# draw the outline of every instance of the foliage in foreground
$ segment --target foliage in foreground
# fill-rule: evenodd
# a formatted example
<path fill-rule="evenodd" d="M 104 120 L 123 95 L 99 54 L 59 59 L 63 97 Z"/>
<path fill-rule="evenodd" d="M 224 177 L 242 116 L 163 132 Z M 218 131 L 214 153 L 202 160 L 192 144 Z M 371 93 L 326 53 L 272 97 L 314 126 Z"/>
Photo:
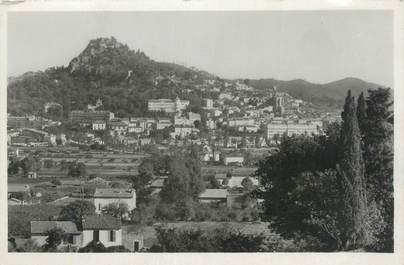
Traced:
<path fill-rule="evenodd" d="M 304 136 L 284 137 L 279 147 L 280 151 L 260 162 L 257 175 L 261 177 L 261 183 L 265 190 L 260 194 L 264 200 L 264 208 L 263 219 L 270 221 L 273 229 L 285 237 L 306 242 L 304 250 L 319 251 L 362 249 L 387 252 L 393 251 L 393 205 L 392 158 L 393 154 L 392 135 L 392 114 L 390 110 L 389 89 L 379 89 L 375 91 L 369 91 L 368 104 L 364 106 L 364 99 L 360 97 L 358 109 L 352 96 L 348 94 L 343 114 L 343 123 L 330 126 L 325 136 L 308 137 Z"/>

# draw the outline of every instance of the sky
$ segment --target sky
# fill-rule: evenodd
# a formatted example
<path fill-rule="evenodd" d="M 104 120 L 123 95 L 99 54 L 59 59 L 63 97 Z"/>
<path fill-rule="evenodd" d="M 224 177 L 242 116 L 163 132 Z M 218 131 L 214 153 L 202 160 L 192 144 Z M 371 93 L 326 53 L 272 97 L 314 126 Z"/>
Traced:
<path fill-rule="evenodd" d="M 188 66 L 193 66 L 225 78 L 273 78 L 282 80 L 303 79 L 315 83 L 325 83 L 348 77 L 355 77 L 385 86 L 393 86 L 393 15 L 391 11 L 254 11 L 194 12 L 24 12 L 8 13 L 8 76 L 17 76 L 26 72 L 44 70 L 48 67 L 66 65 L 83 50 L 91 39 L 114 36 L 118 40 L 133 49 L 141 49 L 153 60 L 178 63 Z"/>

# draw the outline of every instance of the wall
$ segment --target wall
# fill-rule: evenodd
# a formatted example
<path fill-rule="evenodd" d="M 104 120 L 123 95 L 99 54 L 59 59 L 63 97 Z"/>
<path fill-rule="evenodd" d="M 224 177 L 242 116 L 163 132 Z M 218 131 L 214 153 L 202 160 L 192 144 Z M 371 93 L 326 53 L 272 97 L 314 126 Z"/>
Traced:
<path fill-rule="evenodd" d="M 105 247 L 116 246 L 122 245 L 122 230 L 120 229 L 121 230 L 116 230 L 116 240 L 113 242 L 109 241 L 109 234 L 110 230 L 100 230 L 99 233 L 99 237 L 100 241 Z M 88 244 L 93 240 L 93 230 L 84 230 L 83 233 L 82 247 L 84 247 Z"/>
<path fill-rule="evenodd" d="M 122 198 L 124 199 L 118 198 L 94 198 L 94 204 L 96 208 L 96 213 L 101 213 L 102 208 L 107 205 L 113 203 L 126 203 L 128 206 L 128 210 L 130 211 L 136 208 L 136 195 L 134 195 L 133 198 Z"/>

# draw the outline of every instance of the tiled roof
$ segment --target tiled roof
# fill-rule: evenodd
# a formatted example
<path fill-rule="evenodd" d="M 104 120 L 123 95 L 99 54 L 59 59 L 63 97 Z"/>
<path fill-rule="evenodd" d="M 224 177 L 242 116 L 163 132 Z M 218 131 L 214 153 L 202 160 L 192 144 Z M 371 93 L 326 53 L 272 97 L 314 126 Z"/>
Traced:
<path fill-rule="evenodd" d="M 29 192 L 30 188 L 28 184 L 8 184 L 8 191 L 9 193 L 24 192 Z"/>
<path fill-rule="evenodd" d="M 44 234 L 48 231 L 52 229 L 59 228 L 66 232 L 65 233 L 73 234 L 77 234 L 81 233 L 77 230 L 77 228 L 76 224 L 71 221 L 31 221 L 31 234 Z"/>
<path fill-rule="evenodd" d="M 112 188 L 98 188 L 95 190 L 94 197 L 97 198 L 132 198 L 134 195 L 134 190 L 132 189 Z"/>
<path fill-rule="evenodd" d="M 223 198 L 224 200 L 227 196 L 227 192 L 228 193 L 226 189 L 207 189 L 199 195 L 199 199 L 219 198 Z"/>
<path fill-rule="evenodd" d="M 96 230 L 94 229 L 101 230 L 117 230 L 121 229 L 121 221 L 118 219 L 114 217 L 106 215 L 86 215 L 88 216 L 83 216 L 82 223 L 83 230 Z"/>

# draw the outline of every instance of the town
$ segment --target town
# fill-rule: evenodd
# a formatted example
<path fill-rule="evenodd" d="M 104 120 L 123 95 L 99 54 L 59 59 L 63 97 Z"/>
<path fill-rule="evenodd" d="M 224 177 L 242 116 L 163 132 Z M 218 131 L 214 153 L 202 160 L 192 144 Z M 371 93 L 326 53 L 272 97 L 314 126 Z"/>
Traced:
<path fill-rule="evenodd" d="M 9 170 L 13 177 L 9 176 L 8 204 L 13 206 L 43 204 L 62 206 L 77 200 L 90 200 L 96 207 L 96 212 L 100 214 L 105 206 L 125 203 L 126 216 L 136 208 L 136 192 L 133 188 L 129 179 L 131 175 L 139 174 L 138 168 L 144 158 L 150 156 L 149 149 L 153 147 L 164 153 L 173 147 L 182 148 L 197 146 L 199 158 L 202 164 L 202 173 L 209 187 L 198 195 L 199 202 L 208 203 L 213 202 L 222 203 L 231 208 L 234 201 L 245 194 L 245 188 L 252 189 L 247 185 L 258 186 L 259 181 L 254 175 L 256 162 L 277 149 L 277 145 L 283 135 L 302 135 L 322 134 L 324 126 L 339 118 L 328 113 L 317 113 L 310 108 L 307 102 L 292 97 L 286 93 L 276 91 L 276 87 L 270 88 L 266 94 L 260 93 L 243 83 L 219 83 L 215 80 L 208 80 L 203 85 L 199 85 L 196 89 L 217 91 L 217 99 L 205 98 L 200 112 L 194 112 L 189 108 L 190 100 L 174 99 L 148 99 L 147 109 L 155 115 L 148 117 L 118 117 L 112 112 L 103 108 L 102 97 L 88 104 L 87 109 L 71 111 L 67 121 L 56 121 L 40 116 L 8 116 L 8 130 Z M 129 249 L 137 251 L 151 246 L 144 245 L 141 234 L 123 233 L 120 221 L 112 220 L 101 215 L 98 221 L 92 219 L 80 232 L 73 222 L 61 221 L 38 221 L 34 220 L 30 221 L 31 236 L 41 245 L 45 244 L 44 234 L 48 229 L 56 227 L 67 227 L 72 236 L 66 244 L 73 247 L 84 247 L 90 240 L 87 230 L 106 229 L 112 231 L 108 237 L 97 233 L 97 238 L 105 238 L 105 246 L 123 245 Z M 164 185 L 165 175 L 155 175 L 149 184 L 154 193 L 158 193 Z M 44 105 L 44 113 L 48 113 L 62 107 L 59 103 L 49 102 Z M 98 222 L 105 223 L 105 227 L 96 227 Z M 18 168 L 18 163 L 24 163 L 22 167 Z M 164 77 L 158 76 L 156 82 Z M 259 206 L 258 201 L 254 207 Z"/>
<path fill-rule="evenodd" d="M 82 53 L 71 61 L 68 67 L 50 68 L 44 72 L 28 73 L 22 77 L 9 80 L 7 127 L 8 171 L 8 217 L 9 251 L 19 252 L 144 252 L 221 251 L 225 252 L 286 251 L 302 251 L 302 244 L 269 228 L 281 219 L 262 218 L 273 214 L 289 214 L 281 210 L 283 201 L 291 208 L 305 206 L 293 192 L 305 192 L 307 182 L 288 178 L 295 175 L 304 180 L 308 173 L 317 174 L 315 180 L 331 181 L 335 170 L 339 145 L 339 137 L 344 117 L 341 113 L 345 93 L 338 100 L 327 97 L 318 97 L 312 92 L 289 89 L 279 80 L 280 87 L 247 79 L 224 79 L 197 69 L 154 62 L 140 51 L 133 51 L 113 38 L 102 38 L 91 41 Z M 209 245 L 186 248 L 171 242 L 186 237 L 207 239 Z M 388 100 L 390 90 L 379 88 L 375 85 L 366 100 L 370 102 L 380 94 L 388 95 L 382 98 Z M 347 79 L 339 82 L 358 82 L 361 104 L 365 104 L 363 81 L 356 79 Z M 347 88 L 346 104 L 356 104 Z M 305 80 L 291 81 L 298 87 L 309 84 Z M 331 243 L 322 249 L 334 249 L 334 241 L 326 239 Z M 324 193 L 320 184 L 314 187 Z M 309 240 L 305 249 L 311 250 Z M 289 193 L 285 187 L 293 187 Z M 310 195 L 314 188 L 308 187 Z"/>

